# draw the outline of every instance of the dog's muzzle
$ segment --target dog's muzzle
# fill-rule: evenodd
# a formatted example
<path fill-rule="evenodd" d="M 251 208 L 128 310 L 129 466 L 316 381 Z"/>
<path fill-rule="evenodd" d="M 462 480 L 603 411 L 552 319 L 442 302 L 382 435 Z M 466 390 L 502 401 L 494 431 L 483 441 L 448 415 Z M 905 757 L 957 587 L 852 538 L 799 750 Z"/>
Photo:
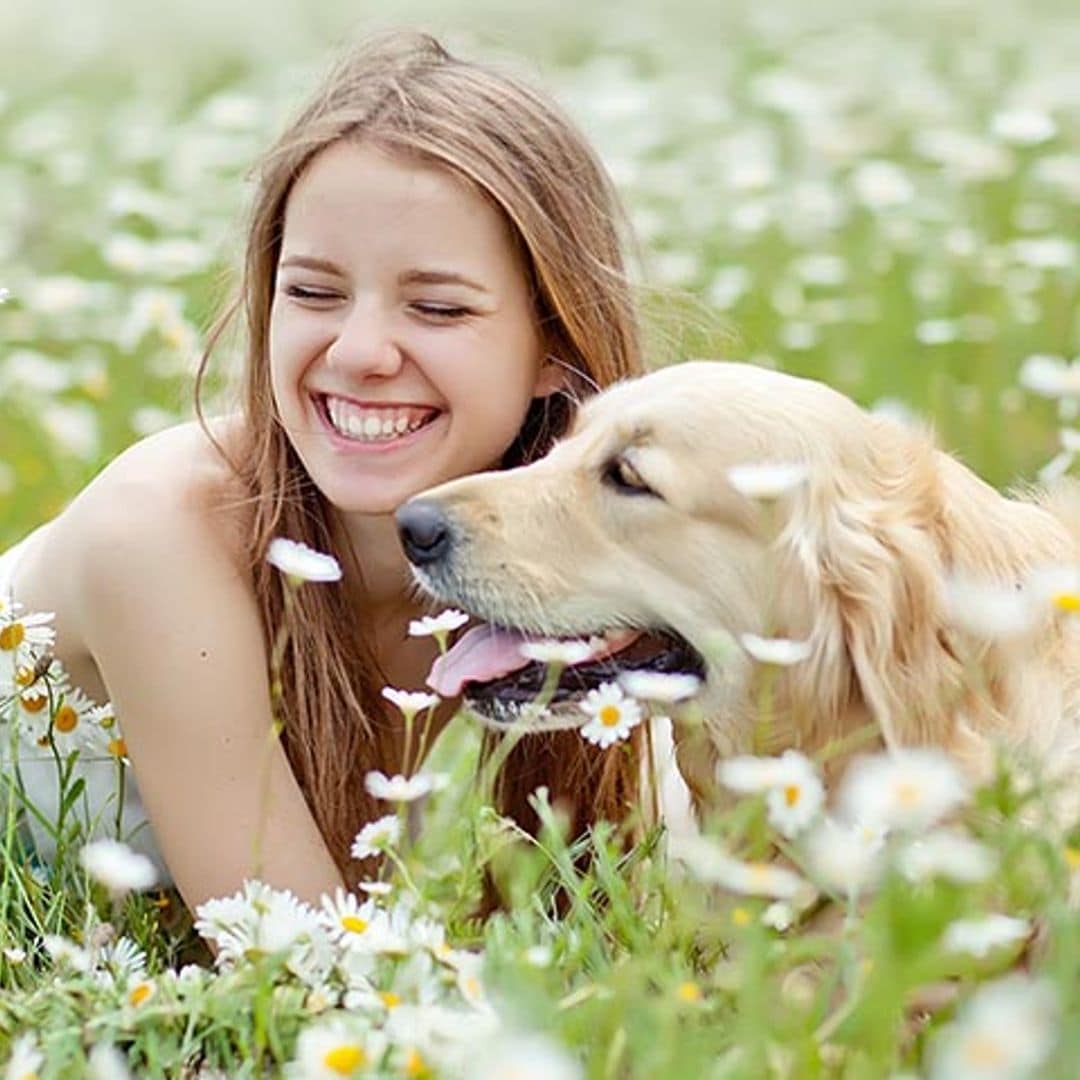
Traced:
<path fill-rule="evenodd" d="M 410 562 L 416 566 L 429 566 L 446 558 L 452 548 L 452 535 L 449 521 L 438 502 L 427 499 L 412 499 L 397 510 L 395 518 L 403 549 Z"/>

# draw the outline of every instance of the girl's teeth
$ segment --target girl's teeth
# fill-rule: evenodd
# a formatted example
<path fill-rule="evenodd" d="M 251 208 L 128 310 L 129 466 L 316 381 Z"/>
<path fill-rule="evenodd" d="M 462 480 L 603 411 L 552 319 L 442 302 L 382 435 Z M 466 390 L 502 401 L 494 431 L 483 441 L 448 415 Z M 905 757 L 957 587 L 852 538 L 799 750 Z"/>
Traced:
<path fill-rule="evenodd" d="M 341 399 L 326 398 L 326 412 L 332 425 L 340 434 L 357 441 L 388 441 L 412 432 L 422 426 L 430 414 L 422 410 L 412 409 L 380 410 L 363 410 Z"/>

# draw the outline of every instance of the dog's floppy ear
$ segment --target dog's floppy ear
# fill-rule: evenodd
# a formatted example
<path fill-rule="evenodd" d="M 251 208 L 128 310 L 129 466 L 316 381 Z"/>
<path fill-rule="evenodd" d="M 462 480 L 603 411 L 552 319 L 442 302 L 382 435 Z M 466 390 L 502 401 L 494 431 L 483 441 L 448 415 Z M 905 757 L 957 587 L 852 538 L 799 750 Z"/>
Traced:
<path fill-rule="evenodd" d="M 949 714 L 946 699 L 960 677 L 959 666 L 940 633 L 943 509 L 943 487 L 936 452 L 929 437 L 885 418 L 868 417 L 865 443 L 841 447 L 829 465 L 819 463 L 794 503 L 779 543 L 788 574 L 795 577 L 790 596 L 806 607 L 794 617 L 809 627 L 810 658 L 790 670 L 791 705 L 815 745 L 844 736 L 861 702 L 878 724 L 887 746 L 925 742 L 931 733 L 940 740 Z"/>

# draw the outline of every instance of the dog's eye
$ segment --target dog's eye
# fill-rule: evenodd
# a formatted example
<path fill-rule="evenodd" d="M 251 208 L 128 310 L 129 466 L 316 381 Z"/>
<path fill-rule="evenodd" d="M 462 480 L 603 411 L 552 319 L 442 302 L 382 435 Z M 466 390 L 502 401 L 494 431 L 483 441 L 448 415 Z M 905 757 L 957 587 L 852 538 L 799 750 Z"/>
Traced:
<path fill-rule="evenodd" d="M 608 463 L 605 469 L 603 477 L 604 481 L 611 487 L 622 494 L 631 495 L 645 495 L 656 496 L 657 494 L 644 480 L 631 463 L 624 459 L 618 458 Z"/>

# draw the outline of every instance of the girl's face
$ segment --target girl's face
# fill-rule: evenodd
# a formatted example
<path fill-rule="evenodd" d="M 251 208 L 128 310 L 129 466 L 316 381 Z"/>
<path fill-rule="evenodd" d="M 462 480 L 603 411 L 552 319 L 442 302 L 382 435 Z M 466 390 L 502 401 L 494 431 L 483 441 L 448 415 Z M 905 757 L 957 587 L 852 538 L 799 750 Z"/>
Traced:
<path fill-rule="evenodd" d="M 389 154 L 372 146 L 339 140 L 318 154 L 295 183 L 287 202 L 269 336 L 272 388 L 279 413 L 290 439 L 313 481 L 333 505 L 345 512 L 384 515 L 421 490 L 451 478 L 495 467 L 517 434 L 531 399 L 557 389 L 558 370 L 545 362 L 525 274 L 502 216 L 483 196 L 447 171 Z"/>

